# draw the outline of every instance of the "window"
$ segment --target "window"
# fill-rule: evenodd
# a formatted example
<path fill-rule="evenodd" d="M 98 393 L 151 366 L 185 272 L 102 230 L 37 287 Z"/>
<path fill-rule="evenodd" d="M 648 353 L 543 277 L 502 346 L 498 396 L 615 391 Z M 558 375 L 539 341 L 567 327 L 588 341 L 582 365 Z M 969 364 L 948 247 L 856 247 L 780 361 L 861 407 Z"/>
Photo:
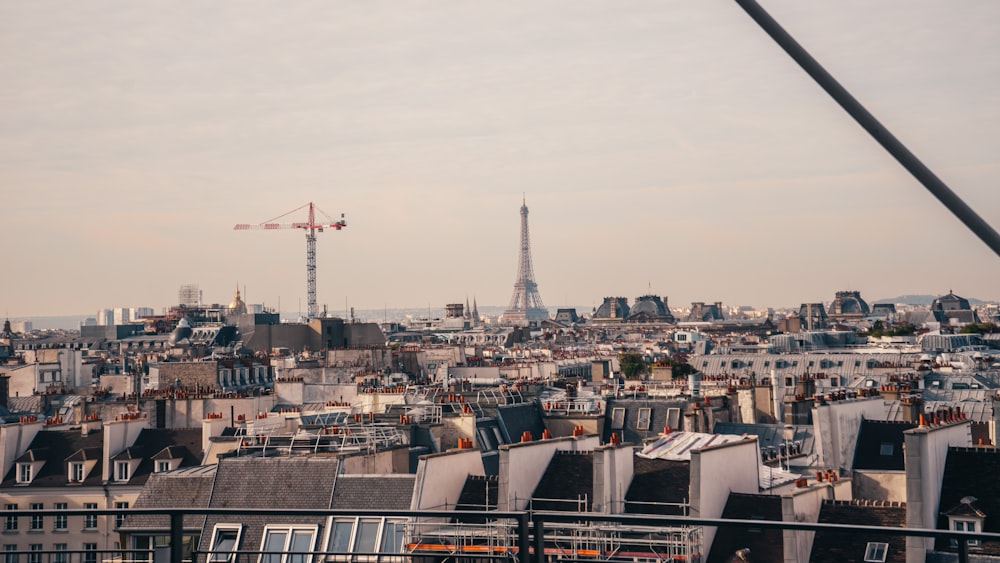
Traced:
<path fill-rule="evenodd" d="M 381 539 L 379 553 L 403 553 L 404 531 L 405 521 L 401 520 L 387 520 L 384 525 Z"/>
<path fill-rule="evenodd" d="M 638 408 L 638 415 L 636 425 L 637 430 L 647 431 L 650 427 L 651 423 L 651 408 Z"/>
<path fill-rule="evenodd" d="M 358 525 L 353 551 L 360 553 L 375 553 L 377 541 L 379 537 L 378 531 L 381 521 L 378 519 L 361 519 Z"/>
<path fill-rule="evenodd" d="M 30 544 L 29 548 L 31 553 L 29 553 L 28 558 L 28 563 L 42 563 L 42 556 L 41 552 L 43 548 L 42 544 Z"/>
<path fill-rule="evenodd" d="M 52 563 L 67 563 L 67 544 L 63 543 L 58 543 L 53 545 L 54 553 L 52 557 Z"/>
<path fill-rule="evenodd" d="M 30 518 L 30 530 L 42 530 L 44 526 L 43 520 L 43 516 L 39 514 L 32 514 Z M 44 509 L 44 505 L 41 503 L 30 503 L 30 510 L 35 511 L 40 511 Z"/>
<path fill-rule="evenodd" d="M 16 531 L 18 528 L 18 519 L 16 516 L 8 515 L 5 520 L 4 531 Z M 19 509 L 17 504 L 5 504 L 5 510 L 10 511 L 15 511 Z"/>
<path fill-rule="evenodd" d="M 66 530 L 68 526 L 67 523 L 67 517 L 65 513 L 61 514 L 56 514 L 54 517 L 54 530 Z M 55 510 L 60 511 L 65 511 L 68 507 L 67 503 L 55 503 L 54 506 Z"/>
<path fill-rule="evenodd" d="M 336 520 L 333 525 L 330 534 L 327 551 L 338 554 L 345 554 L 350 551 L 354 525 L 354 519 L 348 520 Z"/>
<path fill-rule="evenodd" d="M 92 530 L 97 528 L 97 515 L 88 514 L 84 516 L 84 530 Z M 84 503 L 83 508 L 89 510 L 97 510 L 97 503 Z"/>
<path fill-rule="evenodd" d="M 5 554 L 4 555 L 4 563 L 18 563 L 19 557 L 17 553 L 17 544 L 5 544 L 4 547 Z"/>
<path fill-rule="evenodd" d="M 122 524 L 126 515 L 123 511 L 115 515 L 115 527 L 117 528 L 121 527 Z M 117 510 L 126 510 L 130 507 L 128 502 L 115 502 L 114 507 Z"/>
<path fill-rule="evenodd" d="M 309 552 L 313 550 L 317 530 L 316 526 L 308 527 L 269 526 L 265 527 L 262 543 L 262 552 L 259 563 L 306 563 L 310 558 Z"/>
<path fill-rule="evenodd" d="M 83 556 L 83 563 L 97 563 L 97 543 L 84 543 L 83 546 L 84 553 Z"/>
<path fill-rule="evenodd" d="M 81 483 L 84 479 L 84 464 L 81 462 L 71 462 L 69 465 L 69 481 L 73 483 Z"/>
<path fill-rule="evenodd" d="M 886 561 L 888 544 L 880 542 L 869 542 L 867 545 L 863 561 L 866 563 L 883 563 Z"/>
<path fill-rule="evenodd" d="M 165 472 L 170 470 L 170 460 L 161 460 L 157 462 L 156 472 L 160 473 Z"/>
<path fill-rule="evenodd" d="M 403 553 L 405 538 L 405 520 L 401 519 L 373 518 L 340 518 L 333 521 L 329 527 L 326 550 L 328 560 L 337 561 L 347 560 L 346 554 L 350 553 L 359 554 L 374 554 Z"/>
<path fill-rule="evenodd" d="M 18 467 L 16 482 L 20 484 L 26 484 L 31 482 L 32 478 L 32 465 L 29 463 L 19 463 L 17 467 Z"/>
<path fill-rule="evenodd" d="M 120 461 L 115 463 L 115 481 L 128 481 L 130 477 L 130 466 L 128 462 Z"/>
<path fill-rule="evenodd" d="M 217 524 L 214 529 L 211 547 L 211 551 L 208 555 L 208 559 L 209 563 L 230 562 L 234 560 L 234 553 L 237 549 L 241 532 L 241 525 L 237 524 Z"/>
<path fill-rule="evenodd" d="M 624 427 L 625 409 L 622 407 L 613 407 L 612 412 L 611 429 L 616 430 L 620 430 Z"/>
<path fill-rule="evenodd" d="M 964 520 L 952 519 L 952 526 L 955 531 L 972 532 L 977 532 L 977 521 L 973 520 Z M 980 547 L 980 540 L 966 540 L 967 545 L 971 547 Z M 952 547 L 957 547 L 957 541 L 952 539 L 951 543 Z"/>
<path fill-rule="evenodd" d="M 882 442 L 880 446 L 880 456 L 893 456 L 894 447 L 893 443 L 887 442 Z"/>
<path fill-rule="evenodd" d="M 680 416 L 681 418 L 680 408 L 675 407 L 667 408 L 667 426 L 675 429 L 680 427 Z"/>

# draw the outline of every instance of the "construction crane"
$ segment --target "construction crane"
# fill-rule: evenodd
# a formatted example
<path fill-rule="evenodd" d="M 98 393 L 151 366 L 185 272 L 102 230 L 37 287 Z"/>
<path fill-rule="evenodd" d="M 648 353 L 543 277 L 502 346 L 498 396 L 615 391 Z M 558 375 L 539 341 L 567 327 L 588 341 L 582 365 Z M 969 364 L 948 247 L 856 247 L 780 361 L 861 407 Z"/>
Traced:
<path fill-rule="evenodd" d="M 324 212 L 315 206 L 312 201 L 302 206 L 264 222 L 257 224 L 236 224 L 233 230 L 266 230 L 301 229 L 306 231 L 306 262 L 307 284 L 307 314 L 309 319 L 317 317 L 318 311 L 316 293 L 316 232 L 323 232 L 325 228 L 333 228 L 339 231 L 346 226 L 343 212 L 339 220 L 332 219 Z M 308 207 L 308 218 L 306 222 L 280 223 L 276 221 Z M 317 212 L 323 216 L 327 222 L 317 223 L 316 218 Z"/>

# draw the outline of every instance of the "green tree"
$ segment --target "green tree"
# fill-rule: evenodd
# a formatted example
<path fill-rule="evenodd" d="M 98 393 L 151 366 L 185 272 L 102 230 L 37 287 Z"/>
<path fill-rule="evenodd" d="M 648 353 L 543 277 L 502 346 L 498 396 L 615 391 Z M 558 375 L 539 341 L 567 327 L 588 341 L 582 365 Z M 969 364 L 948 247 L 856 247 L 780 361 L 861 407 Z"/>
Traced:
<path fill-rule="evenodd" d="M 622 375 L 627 379 L 634 379 L 643 376 L 647 373 L 648 367 L 641 354 L 634 352 L 621 352 L 619 355 L 619 362 Z"/>
<path fill-rule="evenodd" d="M 961 328 L 959 332 L 962 334 L 981 334 L 990 332 L 994 332 L 997 327 L 991 323 L 972 323 Z"/>

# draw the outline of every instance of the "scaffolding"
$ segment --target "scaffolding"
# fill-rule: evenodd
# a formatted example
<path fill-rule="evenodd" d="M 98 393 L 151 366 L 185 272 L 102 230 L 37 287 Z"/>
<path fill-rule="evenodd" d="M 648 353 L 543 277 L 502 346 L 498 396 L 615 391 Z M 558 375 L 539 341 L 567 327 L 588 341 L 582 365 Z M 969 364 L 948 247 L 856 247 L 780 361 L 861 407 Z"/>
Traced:
<path fill-rule="evenodd" d="M 702 559 L 702 527 L 639 526 L 601 523 L 578 523 L 572 524 L 547 525 L 544 537 L 544 555 L 550 560 L 576 560 L 646 562 L 672 562 L 681 561 L 700 563 Z M 452 556 L 457 557 L 474 555 L 516 559 L 518 552 L 517 522 L 510 520 L 487 520 L 480 522 L 450 522 L 413 520 L 408 525 L 407 553 L 416 555 Z"/>
<path fill-rule="evenodd" d="M 356 452 L 372 452 L 407 444 L 407 439 L 394 425 L 373 423 L 325 427 L 314 432 L 304 430 L 294 433 L 281 432 L 269 430 L 248 434 L 238 434 L 239 442 L 236 449 L 237 455 L 256 455 L 267 456 L 284 455 L 288 456 L 321 453 Z"/>

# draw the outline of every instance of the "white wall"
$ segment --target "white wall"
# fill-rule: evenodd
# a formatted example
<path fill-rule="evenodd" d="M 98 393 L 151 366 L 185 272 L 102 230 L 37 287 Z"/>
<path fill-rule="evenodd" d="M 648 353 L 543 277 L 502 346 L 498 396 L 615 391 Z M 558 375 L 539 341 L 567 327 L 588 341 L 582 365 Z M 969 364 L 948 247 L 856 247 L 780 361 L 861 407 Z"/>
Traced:
<path fill-rule="evenodd" d="M 592 494 L 594 499 L 593 512 L 616 514 L 623 513 L 625 496 L 634 474 L 634 462 L 635 448 L 630 444 L 623 444 L 618 446 L 610 445 L 601 446 L 595 450 L 593 473 L 594 490 Z"/>
<path fill-rule="evenodd" d="M 445 504 L 452 508 L 457 502 L 468 475 L 485 475 L 480 449 L 465 449 L 463 450 L 453 450 L 439 454 L 432 454 L 421 456 L 418 462 L 414 495 L 411 501 L 410 510 L 444 510 Z"/>
<path fill-rule="evenodd" d="M 813 408 L 813 422 L 815 438 L 815 447 L 818 458 L 817 466 L 827 468 L 852 468 L 855 446 L 862 419 L 875 420 L 884 420 L 885 414 L 884 401 L 878 397 L 854 400 L 834 401 Z"/>
<path fill-rule="evenodd" d="M 21 423 L 0 425 L 0 467 L 3 475 L 7 475 L 13 466 L 16 459 L 26 452 L 35 435 L 43 428 L 44 422 L 40 420 L 32 423 Z"/>
<path fill-rule="evenodd" d="M 759 459 L 758 443 L 755 435 L 742 440 L 698 450 L 691 450 L 691 475 L 690 482 L 691 516 L 697 518 L 720 518 L 722 514 L 730 492 L 753 494 L 759 494 Z M 716 531 L 716 527 L 705 527 L 703 535 L 703 553 L 710 553 Z"/>
<path fill-rule="evenodd" d="M 906 502 L 906 476 L 905 471 L 873 471 L 856 471 L 852 473 L 851 480 L 853 484 L 853 496 L 860 499 L 886 501 Z"/>
<path fill-rule="evenodd" d="M 262 395 L 261 396 L 234 398 L 201 398 L 169 399 L 164 402 L 165 414 L 165 428 L 199 428 L 208 413 L 221 413 L 226 423 L 232 423 L 231 418 L 236 422 L 242 414 L 248 421 L 252 421 L 258 413 L 271 411 L 278 399 L 275 395 Z M 145 412 L 154 413 L 156 408 L 154 401 L 145 401 L 142 408 Z M 148 420 L 147 424 L 152 425 Z"/>
<path fill-rule="evenodd" d="M 592 451 L 600 445 L 599 436 L 589 436 L 556 438 L 516 444 L 501 445 L 499 449 L 499 490 L 498 509 L 502 511 L 509 510 L 525 510 L 533 492 L 556 451 Z"/>
<path fill-rule="evenodd" d="M 229 418 L 224 414 L 222 419 L 203 419 L 202 424 L 202 452 L 207 453 L 211 445 L 210 440 L 212 437 L 221 436 L 223 430 L 230 425 Z"/>
<path fill-rule="evenodd" d="M 834 483 L 826 482 L 814 482 L 811 486 L 803 488 L 796 488 L 782 496 L 782 520 L 786 522 L 803 522 L 814 523 L 818 522 L 819 511 L 824 500 L 834 500 L 843 495 L 839 490 L 851 488 L 849 481 L 843 479 Z M 808 561 L 811 550 L 815 532 L 805 531 L 783 531 L 784 563 L 796 563 L 800 561 Z"/>
<path fill-rule="evenodd" d="M 111 421 L 105 421 L 103 428 L 103 440 L 102 477 L 103 481 L 109 481 L 111 473 L 110 459 L 133 444 L 143 429 L 149 426 L 149 415 L 143 414 L 140 418 L 133 420 Z"/>
<path fill-rule="evenodd" d="M 8 384 L 8 389 L 9 397 L 18 397 L 31 396 L 36 389 L 38 377 L 36 364 L 30 363 L 23 366 L 5 368 L 4 371 L 9 377 Z"/>
<path fill-rule="evenodd" d="M 922 426 L 904 432 L 904 457 L 906 469 L 906 505 L 907 527 L 916 528 L 936 528 L 939 509 L 940 494 L 947 451 L 950 446 L 972 446 L 971 429 L 971 421 L 965 421 L 935 426 Z M 933 547 L 933 540 L 929 538 L 907 537 L 907 563 L 923 563 L 927 549 Z"/>

